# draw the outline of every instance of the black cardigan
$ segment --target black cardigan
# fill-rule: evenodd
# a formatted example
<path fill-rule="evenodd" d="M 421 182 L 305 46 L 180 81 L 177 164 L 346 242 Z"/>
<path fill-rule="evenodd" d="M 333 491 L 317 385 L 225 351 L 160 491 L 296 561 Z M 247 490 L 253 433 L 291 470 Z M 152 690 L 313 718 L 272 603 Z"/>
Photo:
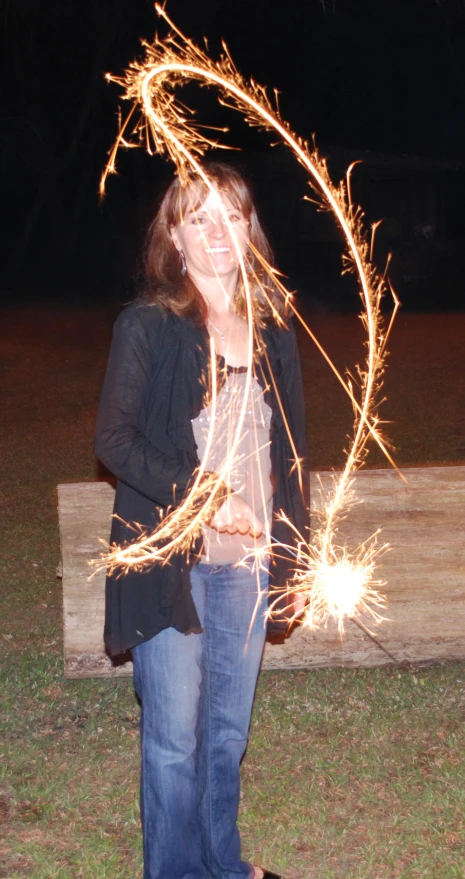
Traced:
<path fill-rule="evenodd" d="M 205 381 L 209 359 L 208 333 L 190 322 L 142 301 L 127 306 L 115 322 L 113 338 L 97 421 L 96 454 L 118 479 L 110 542 L 120 544 L 133 543 L 139 533 L 134 531 L 135 522 L 145 531 L 154 531 L 160 520 L 159 509 L 178 504 L 188 491 L 199 462 L 191 422 L 204 407 Z M 284 330 L 271 325 L 261 332 L 267 358 L 257 351 L 257 379 L 265 390 L 265 401 L 272 407 L 271 448 L 274 513 L 282 510 L 304 535 L 308 537 L 309 509 L 304 405 L 299 360 L 293 327 Z M 190 570 L 197 560 L 200 546 L 190 555 L 177 553 L 169 563 L 107 576 L 104 643 L 112 655 L 120 654 L 170 626 L 182 632 L 200 625 L 190 590 Z M 293 556 L 272 558 L 270 583 L 275 589 L 284 586 L 295 565 Z M 272 386 L 267 359 L 298 455 L 303 463 L 305 498 L 301 495 L 293 456 L 282 413 Z M 295 540 L 288 526 L 273 516 L 272 535 L 279 541 L 293 545 Z M 283 615 L 286 602 L 283 595 Z"/>

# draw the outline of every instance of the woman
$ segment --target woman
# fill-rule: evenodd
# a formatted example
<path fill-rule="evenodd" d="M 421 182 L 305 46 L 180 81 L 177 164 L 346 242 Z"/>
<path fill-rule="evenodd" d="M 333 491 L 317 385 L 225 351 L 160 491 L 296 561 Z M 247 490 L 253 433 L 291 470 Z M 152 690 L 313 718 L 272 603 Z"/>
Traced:
<path fill-rule="evenodd" d="M 259 571 L 250 561 L 238 567 L 236 563 L 272 537 L 281 543 L 293 543 L 289 525 L 274 516 L 281 510 L 301 531 L 307 527 L 308 507 L 300 489 L 305 483 L 306 442 L 302 386 L 294 333 L 286 323 L 285 301 L 252 254 L 258 252 L 270 262 L 270 249 L 260 225 L 249 188 L 237 170 L 221 163 L 204 166 L 213 190 L 193 174 L 183 184 L 177 177 L 167 190 L 149 233 L 146 263 L 146 287 L 142 298 L 125 309 L 116 322 L 97 426 L 97 455 L 118 478 L 111 541 L 121 545 L 136 540 L 133 523 L 154 531 L 167 507 L 176 507 L 189 492 L 207 445 L 211 423 L 210 338 L 218 355 L 216 413 L 204 480 L 208 487 L 228 454 L 231 458 L 228 477 L 219 484 L 210 520 L 203 523 L 203 538 L 175 553 L 167 564 L 107 577 L 105 641 L 111 655 L 132 650 L 135 687 L 141 702 L 141 806 L 144 843 L 144 879 L 257 879 L 276 875 L 242 861 L 237 823 L 240 761 L 245 751 L 255 688 L 264 642 L 268 579 L 275 590 L 283 586 L 293 570 L 293 559 L 281 552 Z M 249 267 L 255 325 L 253 373 L 245 409 L 242 405 L 246 383 L 249 335 L 239 253 Z M 239 417 L 244 419 L 240 438 L 234 437 Z M 296 454 L 304 471 L 300 482 Z"/>

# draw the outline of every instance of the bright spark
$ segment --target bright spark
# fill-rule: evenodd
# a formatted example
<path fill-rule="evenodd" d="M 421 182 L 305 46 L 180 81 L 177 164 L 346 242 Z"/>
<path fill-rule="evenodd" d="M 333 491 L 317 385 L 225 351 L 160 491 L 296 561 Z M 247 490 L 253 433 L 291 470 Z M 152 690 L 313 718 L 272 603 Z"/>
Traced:
<path fill-rule="evenodd" d="M 370 259 L 372 244 L 365 236 L 362 211 L 351 202 L 351 165 L 344 181 L 336 186 L 330 178 L 325 160 L 283 121 L 278 108 L 273 107 L 263 86 L 245 80 L 236 68 L 225 45 L 222 57 L 216 62 L 175 27 L 158 3 L 155 10 L 172 28 L 166 39 L 143 44 L 146 57 L 132 63 L 121 79 L 107 74 L 107 79 L 119 83 L 132 106 L 121 127 L 102 177 L 100 191 L 103 196 L 108 175 L 116 172 L 116 157 L 120 147 L 145 146 L 149 153 L 163 154 L 172 160 L 182 181 L 192 170 L 213 190 L 198 160 L 209 150 L 223 145 L 204 134 L 204 127 L 196 124 L 194 112 L 176 99 L 176 88 L 193 80 L 218 89 L 220 103 L 240 112 L 248 124 L 277 134 L 308 172 L 313 197 L 322 209 L 331 211 L 347 242 L 343 271 L 357 274 L 362 302 L 361 318 L 366 334 L 366 361 L 357 368 L 356 382 L 341 375 L 294 306 L 290 294 L 280 282 L 279 277 L 258 252 L 254 254 L 288 302 L 297 317 L 330 366 L 351 401 L 355 415 L 353 436 L 343 472 L 334 475 L 332 490 L 323 499 L 323 512 L 309 544 L 307 537 L 296 533 L 294 547 L 282 547 L 296 555 L 296 576 L 286 589 L 305 598 L 306 608 L 303 623 L 312 626 L 324 624 L 332 617 L 342 632 L 344 619 L 368 611 L 376 622 L 382 619 L 375 608 L 383 605 L 374 576 L 376 558 L 382 550 L 375 534 L 353 552 L 337 544 L 338 525 L 348 514 L 353 503 L 352 475 L 366 459 L 368 439 L 374 439 L 390 463 L 395 466 L 382 434 L 377 410 L 385 363 L 386 345 L 399 303 L 392 290 L 394 305 L 389 325 L 385 329 L 380 306 L 386 287 L 385 277 L 378 274 Z M 189 495 L 177 509 L 169 512 L 155 532 L 126 547 L 112 547 L 103 562 L 114 570 L 168 562 L 173 552 L 188 548 L 214 511 L 220 482 L 228 480 L 241 432 L 251 378 L 254 339 L 260 341 L 259 328 L 253 318 L 253 306 L 247 274 L 247 257 L 243 256 L 226 212 L 224 221 L 235 244 L 245 291 L 249 329 L 248 376 L 241 415 L 228 454 L 218 477 L 211 477 L 206 493 L 205 454 Z M 300 463 L 296 457 L 295 465 L 301 478 Z M 213 422 L 207 445 L 213 441 Z M 212 348 L 212 369 L 216 357 Z"/>

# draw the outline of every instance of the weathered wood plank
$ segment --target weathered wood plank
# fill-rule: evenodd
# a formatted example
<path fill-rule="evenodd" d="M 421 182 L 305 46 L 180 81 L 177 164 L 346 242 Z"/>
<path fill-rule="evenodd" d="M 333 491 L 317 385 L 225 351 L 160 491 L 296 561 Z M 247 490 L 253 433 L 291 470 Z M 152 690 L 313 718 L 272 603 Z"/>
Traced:
<path fill-rule="evenodd" d="M 100 676 L 129 675 L 132 670 L 130 663 L 115 666 L 105 654 L 103 643 L 104 589 L 104 575 L 101 573 L 91 578 L 90 560 L 98 558 L 102 550 L 101 539 L 108 540 L 115 490 L 107 483 L 60 484 L 58 492 L 61 545 L 63 569 L 63 605 L 65 676 L 72 678 Z"/>
<path fill-rule="evenodd" d="M 324 630 L 297 629 L 284 644 L 266 644 L 264 668 L 298 668 L 340 666 L 379 666 L 394 662 L 434 662 L 465 658 L 465 467 L 432 467 L 406 470 L 404 474 L 408 481 L 406 486 L 391 470 L 362 470 L 354 476 L 354 493 L 357 503 L 339 530 L 339 541 L 352 550 L 377 529 L 381 528 L 380 542 L 390 544 L 390 549 L 380 560 L 378 575 L 387 581 L 384 591 L 388 600 L 385 621 L 375 629 L 368 623 L 375 636 L 375 641 L 349 620 L 342 642 L 335 625 L 331 624 Z M 129 662 L 114 666 L 104 653 L 102 638 L 104 595 L 104 575 L 99 573 L 89 580 L 89 561 L 101 552 L 100 539 L 108 539 L 114 492 L 107 483 L 84 483 L 58 486 L 63 570 L 65 673 L 68 677 L 127 675 L 132 670 Z M 313 506 L 316 512 L 333 480 L 331 472 L 312 475 Z"/>

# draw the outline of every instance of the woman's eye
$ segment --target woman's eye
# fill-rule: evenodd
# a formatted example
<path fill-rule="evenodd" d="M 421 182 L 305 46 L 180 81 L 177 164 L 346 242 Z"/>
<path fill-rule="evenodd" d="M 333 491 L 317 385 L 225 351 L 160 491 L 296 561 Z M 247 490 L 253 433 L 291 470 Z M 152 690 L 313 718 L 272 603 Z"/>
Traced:
<path fill-rule="evenodd" d="M 192 224 L 197 225 L 201 225 L 205 223 L 206 222 L 206 218 L 201 216 L 192 216 Z"/>

